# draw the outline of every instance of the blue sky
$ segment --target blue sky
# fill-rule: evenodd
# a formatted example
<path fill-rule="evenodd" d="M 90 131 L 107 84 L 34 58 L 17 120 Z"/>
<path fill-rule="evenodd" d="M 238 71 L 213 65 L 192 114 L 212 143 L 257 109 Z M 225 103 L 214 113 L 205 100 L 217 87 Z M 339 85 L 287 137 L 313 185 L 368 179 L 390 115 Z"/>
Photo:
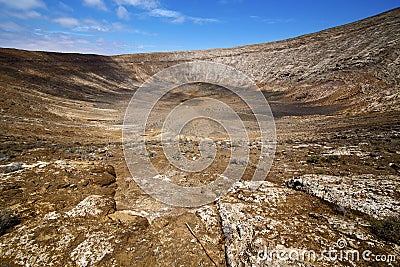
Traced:
<path fill-rule="evenodd" d="M 106 55 L 145 52 L 203 49 L 235 46 L 280 40 L 313 32 L 359 20 L 400 6 L 400 0 L 263 0 L 191 0 L 45 0 L 0 0 L 0 47 L 8 47 L 32 50 L 105 54 Z"/>

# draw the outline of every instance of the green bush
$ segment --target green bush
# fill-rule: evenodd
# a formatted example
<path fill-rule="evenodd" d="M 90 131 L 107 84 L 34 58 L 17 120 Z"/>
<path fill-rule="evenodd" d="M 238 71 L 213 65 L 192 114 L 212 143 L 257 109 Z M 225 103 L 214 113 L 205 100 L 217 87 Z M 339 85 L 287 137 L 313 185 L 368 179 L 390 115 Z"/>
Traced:
<path fill-rule="evenodd" d="M 317 155 L 313 155 L 306 160 L 308 161 L 306 162 L 315 164 L 324 163 L 332 163 L 337 162 L 340 160 L 340 156 L 336 155 L 321 156 Z"/>
<path fill-rule="evenodd" d="M 10 228 L 20 223 L 20 219 L 15 215 L 13 211 L 9 210 L 0 210 L 0 235 L 2 235 Z"/>
<path fill-rule="evenodd" d="M 390 216 L 382 220 L 373 220 L 371 223 L 371 229 L 374 234 L 378 236 L 387 241 L 389 241 L 397 244 L 400 245 L 400 216 Z"/>

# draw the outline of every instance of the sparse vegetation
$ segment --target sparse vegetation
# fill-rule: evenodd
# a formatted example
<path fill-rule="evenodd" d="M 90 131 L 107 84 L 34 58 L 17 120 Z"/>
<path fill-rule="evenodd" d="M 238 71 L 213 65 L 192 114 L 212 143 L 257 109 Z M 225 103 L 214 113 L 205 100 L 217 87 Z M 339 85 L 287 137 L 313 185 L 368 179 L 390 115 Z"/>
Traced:
<path fill-rule="evenodd" d="M 395 243 L 399 245 L 400 245 L 400 216 L 389 216 L 382 220 L 373 219 L 371 222 L 371 230 L 374 234 L 387 241 Z"/>
<path fill-rule="evenodd" d="M 336 162 L 340 160 L 340 156 L 336 155 L 320 156 L 322 155 L 313 155 L 306 161 L 309 163 L 317 164 L 322 163 L 331 163 Z"/>
<path fill-rule="evenodd" d="M 345 216 L 348 215 L 348 212 L 345 207 L 339 204 L 338 204 L 336 205 L 335 205 L 334 209 L 337 214 Z"/>
<path fill-rule="evenodd" d="M 0 210 L 0 235 L 3 235 L 7 230 L 16 225 L 20 223 L 20 219 L 12 210 L 6 209 L 4 210 Z"/>

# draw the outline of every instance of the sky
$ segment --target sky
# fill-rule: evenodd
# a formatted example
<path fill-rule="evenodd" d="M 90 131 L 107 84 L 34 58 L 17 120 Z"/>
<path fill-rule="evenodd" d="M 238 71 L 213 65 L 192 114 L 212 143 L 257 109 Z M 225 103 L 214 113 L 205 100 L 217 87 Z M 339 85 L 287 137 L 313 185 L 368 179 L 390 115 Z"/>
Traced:
<path fill-rule="evenodd" d="M 89 53 L 109 55 L 150 52 L 205 49 L 230 47 L 281 40 L 353 22 L 400 6 L 400 0 L 213 0 L 59 0 L 0 0 L 0 47 L 45 51 Z"/>

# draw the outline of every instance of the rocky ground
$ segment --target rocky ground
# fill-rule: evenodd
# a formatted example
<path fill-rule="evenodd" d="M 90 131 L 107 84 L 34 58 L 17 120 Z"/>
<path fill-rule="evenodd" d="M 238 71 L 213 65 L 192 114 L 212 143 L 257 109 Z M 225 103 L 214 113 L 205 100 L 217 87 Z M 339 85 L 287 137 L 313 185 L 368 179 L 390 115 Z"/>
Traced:
<path fill-rule="evenodd" d="M 398 266 L 400 259 L 399 229 L 400 138 L 398 31 L 399 9 L 374 18 L 324 32 L 276 43 L 222 50 L 110 57 L 44 53 L 2 49 L 0 71 L 1 108 L 0 135 L 0 215 L 1 221 L 0 266 Z M 277 144 L 273 165 L 265 181 L 257 183 L 248 181 L 255 169 L 254 161 L 259 154 L 259 144 L 255 133 L 249 145 L 251 153 L 249 165 L 242 181 L 236 183 L 229 193 L 211 204 L 196 208 L 176 208 L 156 201 L 140 189 L 126 166 L 121 139 L 121 126 L 125 109 L 136 87 L 157 71 L 173 64 L 195 59 L 210 60 L 227 63 L 240 69 L 256 80 L 270 104 L 275 117 Z M 194 174 L 172 174 L 172 182 L 186 186 L 195 186 L 212 181 L 229 162 L 230 143 L 220 137 L 216 143 L 218 152 L 216 162 L 199 177 Z M 157 129 L 147 136 L 147 147 L 155 166 L 171 176 L 172 170 L 166 168 Z M 163 102 L 161 112 L 193 96 L 179 92 Z M 189 139 L 182 145 L 184 156 L 189 158 L 198 157 L 197 142 Z M 232 100 L 228 95 L 214 91 L 228 102 Z M 270 62 L 271 71 L 265 71 L 265 62 Z"/>
<path fill-rule="evenodd" d="M 381 262 L 358 260 L 304 259 L 293 254 L 292 260 L 280 262 L 273 255 L 269 258 L 259 253 L 277 250 L 289 252 L 296 249 L 299 253 L 309 249 L 321 254 L 323 250 L 337 249 L 337 241 L 345 239 L 347 245 L 341 250 L 370 250 L 376 255 L 394 255 L 399 258 L 399 245 L 376 234 L 371 226 L 375 220 L 399 214 L 399 172 L 400 156 L 397 123 L 390 123 L 386 130 L 378 129 L 374 132 L 376 124 L 360 125 L 355 129 L 328 126 L 330 138 L 323 137 L 328 133 L 320 127 L 320 132 L 314 133 L 308 129 L 296 126 L 314 119 L 329 125 L 328 121 L 337 117 L 323 118 L 319 117 L 286 118 L 277 121 L 278 131 L 287 131 L 288 123 L 295 125 L 295 130 L 288 136 L 278 134 L 277 154 L 270 174 L 256 191 L 252 191 L 251 182 L 237 183 L 230 193 L 213 204 L 195 209 L 174 208 L 160 203 L 143 193 L 136 185 L 125 165 L 120 142 L 97 144 L 43 142 L 40 147 L 31 148 L 29 142 L 3 142 L 11 147 L 3 150 L 1 182 L 1 208 L 12 211 L 19 219 L 18 224 L 10 228 L 1 237 L 1 251 L 3 266 L 33 266 L 51 265 L 84 266 L 126 266 L 137 265 L 212 266 L 215 261 L 217 265 L 244 266 L 280 266 L 284 265 L 317 266 L 381 266 Z M 195 236 L 191 233 L 186 224 L 190 226 Z M 369 132 L 364 136 L 357 132 Z M 384 263 L 396 267 L 396 263 Z"/>

